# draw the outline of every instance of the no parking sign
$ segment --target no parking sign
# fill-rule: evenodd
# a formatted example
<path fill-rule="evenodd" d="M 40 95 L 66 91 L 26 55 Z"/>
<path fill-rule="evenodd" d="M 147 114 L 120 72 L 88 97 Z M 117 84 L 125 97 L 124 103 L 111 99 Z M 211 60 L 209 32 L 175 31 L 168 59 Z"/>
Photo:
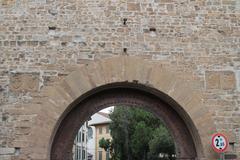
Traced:
<path fill-rule="evenodd" d="M 227 138 L 224 134 L 218 133 L 217 133 L 213 135 L 212 138 L 212 146 L 215 152 L 220 153 L 221 153 L 225 152 L 228 146 L 228 142 L 229 143 Z"/>

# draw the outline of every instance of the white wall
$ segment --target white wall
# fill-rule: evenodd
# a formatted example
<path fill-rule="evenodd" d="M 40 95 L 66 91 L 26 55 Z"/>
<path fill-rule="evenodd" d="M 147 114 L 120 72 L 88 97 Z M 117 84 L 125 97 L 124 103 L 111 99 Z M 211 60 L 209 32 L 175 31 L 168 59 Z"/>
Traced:
<path fill-rule="evenodd" d="M 104 116 L 97 113 L 91 116 L 91 120 L 89 121 L 88 122 L 89 127 L 91 127 L 93 131 L 93 134 L 91 140 L 89 137 L 87 144 L 88 152 L 93 155 L 93 160 L 95 160 L 95 140 L 96 130 L 94 126 L 90 126 L 93 124 L 96 124 L 104 122 L 108 122 L 111 121 L 109 118 L 105 117 Z"/>

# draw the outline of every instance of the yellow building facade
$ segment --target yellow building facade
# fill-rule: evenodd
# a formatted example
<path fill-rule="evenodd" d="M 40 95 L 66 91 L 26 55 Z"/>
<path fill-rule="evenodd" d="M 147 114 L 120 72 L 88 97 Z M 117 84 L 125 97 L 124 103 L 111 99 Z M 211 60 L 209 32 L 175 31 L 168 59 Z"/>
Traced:
<path fill-rule="evenodd" d="M 110 134 L 110 130 L 109 127 L 110 121 L 105 121 L 107 122 L 103 122 L 96 124 L 91 125 L 94 126 L 95 126 L 96 131 L 95 134 L 95 160 L 109 160 L 110 154 L 110 153 L 105 151 L 104 149 L 99 147 L 99 142 L 102 138 L 107 139 L 112 139 Z"/>

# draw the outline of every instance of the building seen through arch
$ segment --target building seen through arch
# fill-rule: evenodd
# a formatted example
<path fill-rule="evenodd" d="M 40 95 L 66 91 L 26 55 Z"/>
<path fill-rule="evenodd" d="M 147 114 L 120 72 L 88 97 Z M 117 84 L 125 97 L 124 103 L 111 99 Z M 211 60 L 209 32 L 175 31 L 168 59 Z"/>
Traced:
<path fill-rule="evenodd" d="M 109 123 L 111 123 L 111 121 L 109 118 L 109 114 L 100 111 L 91 116 L 91 118 L 82 125 L 78 132 L 74 141 L 73 150 L 73 160 L 109 160 L 110 156 L 109 152 L 107 152 L 102 148 L 99 147 L 99 142 L 100 138 L 111 139 L 109 127 Z"/>
<path fill-rule="evenodd" d="M 88 137 L 87 138 L 88 134 L 88 122 L 85 122 L 84 125 L 82 125 L 78 132 L 74 141 L 73 150 L 73 160 L 88 160 L 88 149 L 87 145 Z"/>
<path fill-rule="evenodd" d="M 74 141 L 73 148 L 73 160 L 109 160 L 114 157 L 114 159 L 119 160 L 126 159 L 127 156 L 129 160 L 130 159 L 137 159 L 152 160 L 153 158 L 156 160 L 163 160 L 167 159 L 174 160 L 176 156 L 174 142 L 166 127 L 159 118 L 155 117 L 155 115 L 148 111 L 138 108 L 132 108 L 120 106 L 115 106 L 113 110 L 113 106 L 106 109 L 111 108 L 111 113 L 103 113 L 102 111 L 98 112 L 91 116 L 91 118 L 82 125 L 78 132 Z M 107 149 L 102 145 L 108 143 Z M 144 127 L 140 129 L 139 126 L 141 126 L 144 125 Z M 85 134 L 87 136 L 85 139 Z M 138 137 L 136 140 L 136 136 Z"/>
<path fill-rule="evenodd" d="M 110 131 L 109 126 L 110 122 L 111 124 L 111 118 L 110 120 L 109 115 L 108 113 L 98 112 L 92 116 L 90 122 L 89 120 L 89 125 L 94 127 L 95 135 L 95 160 L 109 160 L 110 156 L 110 155 L 109 151 L 105 151 L 104 149 L 99 146 L 99 141 L 103 138 L 107 139 L 111 139 Z"/>

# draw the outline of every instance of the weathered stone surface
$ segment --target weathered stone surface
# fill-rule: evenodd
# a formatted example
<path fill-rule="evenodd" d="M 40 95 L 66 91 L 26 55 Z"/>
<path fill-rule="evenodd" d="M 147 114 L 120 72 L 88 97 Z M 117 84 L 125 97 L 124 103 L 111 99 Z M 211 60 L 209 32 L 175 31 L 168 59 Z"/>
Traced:
<path fill-rule="evenodd" d="M 240 91 L 240 70 L 236 72 L 237 86 L 238 91 Z"/>
<path fill-rule="evenodd" d="M 206 72 L 206 85 L 208 89 L 236 89 L 236 80 L 234 72 L 230 71 L 210 71 Z"/>
<path fill-rule="evenodd" d="M 220 76 L 219 72 L 215 72 L 211 71 L 213 72 L 209 71 L 211 72 L 206 72 L 206 82 L 207 88 L 212 89 L 220 89 L 221 85 L 220 87 Z"/>
<path fill-rule="evenodd" d="M 14 154 L 15 152 L 15 148 L 0 148 L 0 155 L 5 155 Z"/>
<path fill-rule="evenodd" d="M 60 0 L 56 1 L 36 0 L 27 1 L 5 0 L 0 0 L 0 111 L 0 136 L 0 145 L 9 148 L 20 146 L 25 147 L 30 146 L 25 137 L 29 130 L 21 129 L 16 125 L 31 125 L 40 111 L 45 96 L 49 96 L 48 103 L 55 107 L 48 109 L 56 119 L 68 105 L 75 98 L 89 89 L 113 82 L 124 81 L 139 83 L 154 87 L 176 98 L 189 113 L 198 113 L 198 107 L 207 108 L 210 112 L 218 131 L 227 132 L 233 132 L 236 136 L 235 151 L 240 155 L 239 133 L 240 129 L 239 121 L 240 99 L 240 68 L 239 45 L 240 37 L 239 24 L 240 0 L 207 1 L 165 0 L 143 1 L 132 0 L 126 2 L 121 0 L 107 1 L 88 0 L 84 1 L 71 0 L 67 1 Z M 54 91 L 50 89 L 42 90 L 47 87 L 55 87 L 66 77 L 81 66 L 85 66 L 86 72 L 83 77 L 77 76 L 70 82 Z M 1 155 L 0 159 L 12 159 L 16 158 L 29 159 L 29 153 L 24 149 L 21 155 L 11 158 L 11 155 Z M 200 105 L 198 97 L 188 95 L 189 90 L 184 89 L 189 86 L 202 93 Z M 115 59 L 103 65 L 105 59 L 125 55 L 123 63 Z M 199 131 L 204 137 L 204 142 L 208 142 L 208 137 L 203 133 Z M 77 86 L 81 78 L 84 86 Z M 36 160 L 42 151 L 33 156 Z M 206 150 L 212 152 L 211 148 L 206 145 Z M 200 126 L 204 128 L 204 120 Z M 127 20 L 124 26 L 123 19 Z M 15 135 L 22 134 L 21 138 Z M 199 82 L 193 85 L 193 81 Z M 187 83 L 181 86 L 181 82 Z"/>
<path fill-rule="evenodd" d="M 29 92 L 38 91 L 39 89 L 40 82 L 39 81 L 39 73 L 15 73 L 10 75 L 10 90 L 13 92 Z"/>
<path fill-rule="evenodd" d="M 193 123 L 187 123 L 190 127 L 194 127 L 194 123 L 203 137 L 208 136 L 206 132 L 210 129 L 215 130 L 213 122 L 211 122 L 211 114 L 207 108 L 202 108 L 202 100 L 200 94 L 195 93 L 191 88 L 194 83 L 193 79 L 191 83 L 185 82 L 182 78 L 177 76 L 175 77 L 172 72 L 166 72 L 166 69 L 163 69 L 163 65 L 160 65 L 149 60 L 145 60 L 138 57 L 127 57 L 125 56 L 121 57 L 109 58 L 97 63 L 88 65 L 93 65 L 100 66 L 99 72 L 104 75 L 105 84 L 116 82 L 132 81 L 136 83 L 141 83 L 155 88 L 161 91 L 167 83 L 167 89 L 168 90 L 163 90 L 166 94 L 178 102 L 183 108 L 175 108 L 186 122 L 191 119 Z M 62 84 L 60 82 L 58 87 L 48 87 L 42 91 L 42 96 L 46 97 L 45 101 L 42 97 L 43 103 L 40 101 L 35 101 L 41 104 L 41 108 L 35 120 L 35 127 L 32 128 L 31 136 L 34 141 L 29 141 L 30 145 L 46 148 L 48 140 L 49 141 L 55 125 L 57 122 L 59 117 L 67 110 L 68 110 L 74 100 L 93 88 L 92 82 L 96 82 L 91 75 L 87 74 L 89 68 L 88 66 L 84 66 L 66 77 Z M 30 152 L 35 152 L 30 156 L 37 157 L 43 157 L 47 150 L 32 148 Z M 18 133 L 28 134 L 28 128 L 26 128 Z M 133 67 L 136 65 L 130 65 L 138 61 L 138 67 Z M 41 137 L 41 142 L 33 139 Z M 90 86 L 87 88 L 82 88 L 81 83 L 85 87 Z M 186 112 L 189 114 L 190 118 L 186 116 Z M 171 84 L 167 82 L 171 80 Z M 157 83 L 162 81 L 165 83 Z M 110 67 L 113 70 L 109 70 Z M 192 84 L 189 87 L 188 84 Z M 20 129 L 16 129 L 17 132 Z M 16 142 L 15 145 L 19 145 Z"/>
<path fill-rule="evenodd" d="M 1 160 L 11 160 L 12 158 L 12 156 L 8 155 L 0 155 Z"/>
<path fill-rule="evenodd" d="M 223 73 L 221 75 L 221 88 L 224 89 L 236 89 L 236 82 L 235 73 L 231 71 L 223 71 Z"/>
<path fill-rule="evenodd" d="M 140 11 L 140 3 L 128 3 L 127 6 L 128 11 Z"/>
<path fill-rule="evenodd" d="M 14 4 L 15 2 L 16 4 L 16 0 L 1 0 L 0 3 L 1 1 L 1 5 L 5 6 Z"/>

